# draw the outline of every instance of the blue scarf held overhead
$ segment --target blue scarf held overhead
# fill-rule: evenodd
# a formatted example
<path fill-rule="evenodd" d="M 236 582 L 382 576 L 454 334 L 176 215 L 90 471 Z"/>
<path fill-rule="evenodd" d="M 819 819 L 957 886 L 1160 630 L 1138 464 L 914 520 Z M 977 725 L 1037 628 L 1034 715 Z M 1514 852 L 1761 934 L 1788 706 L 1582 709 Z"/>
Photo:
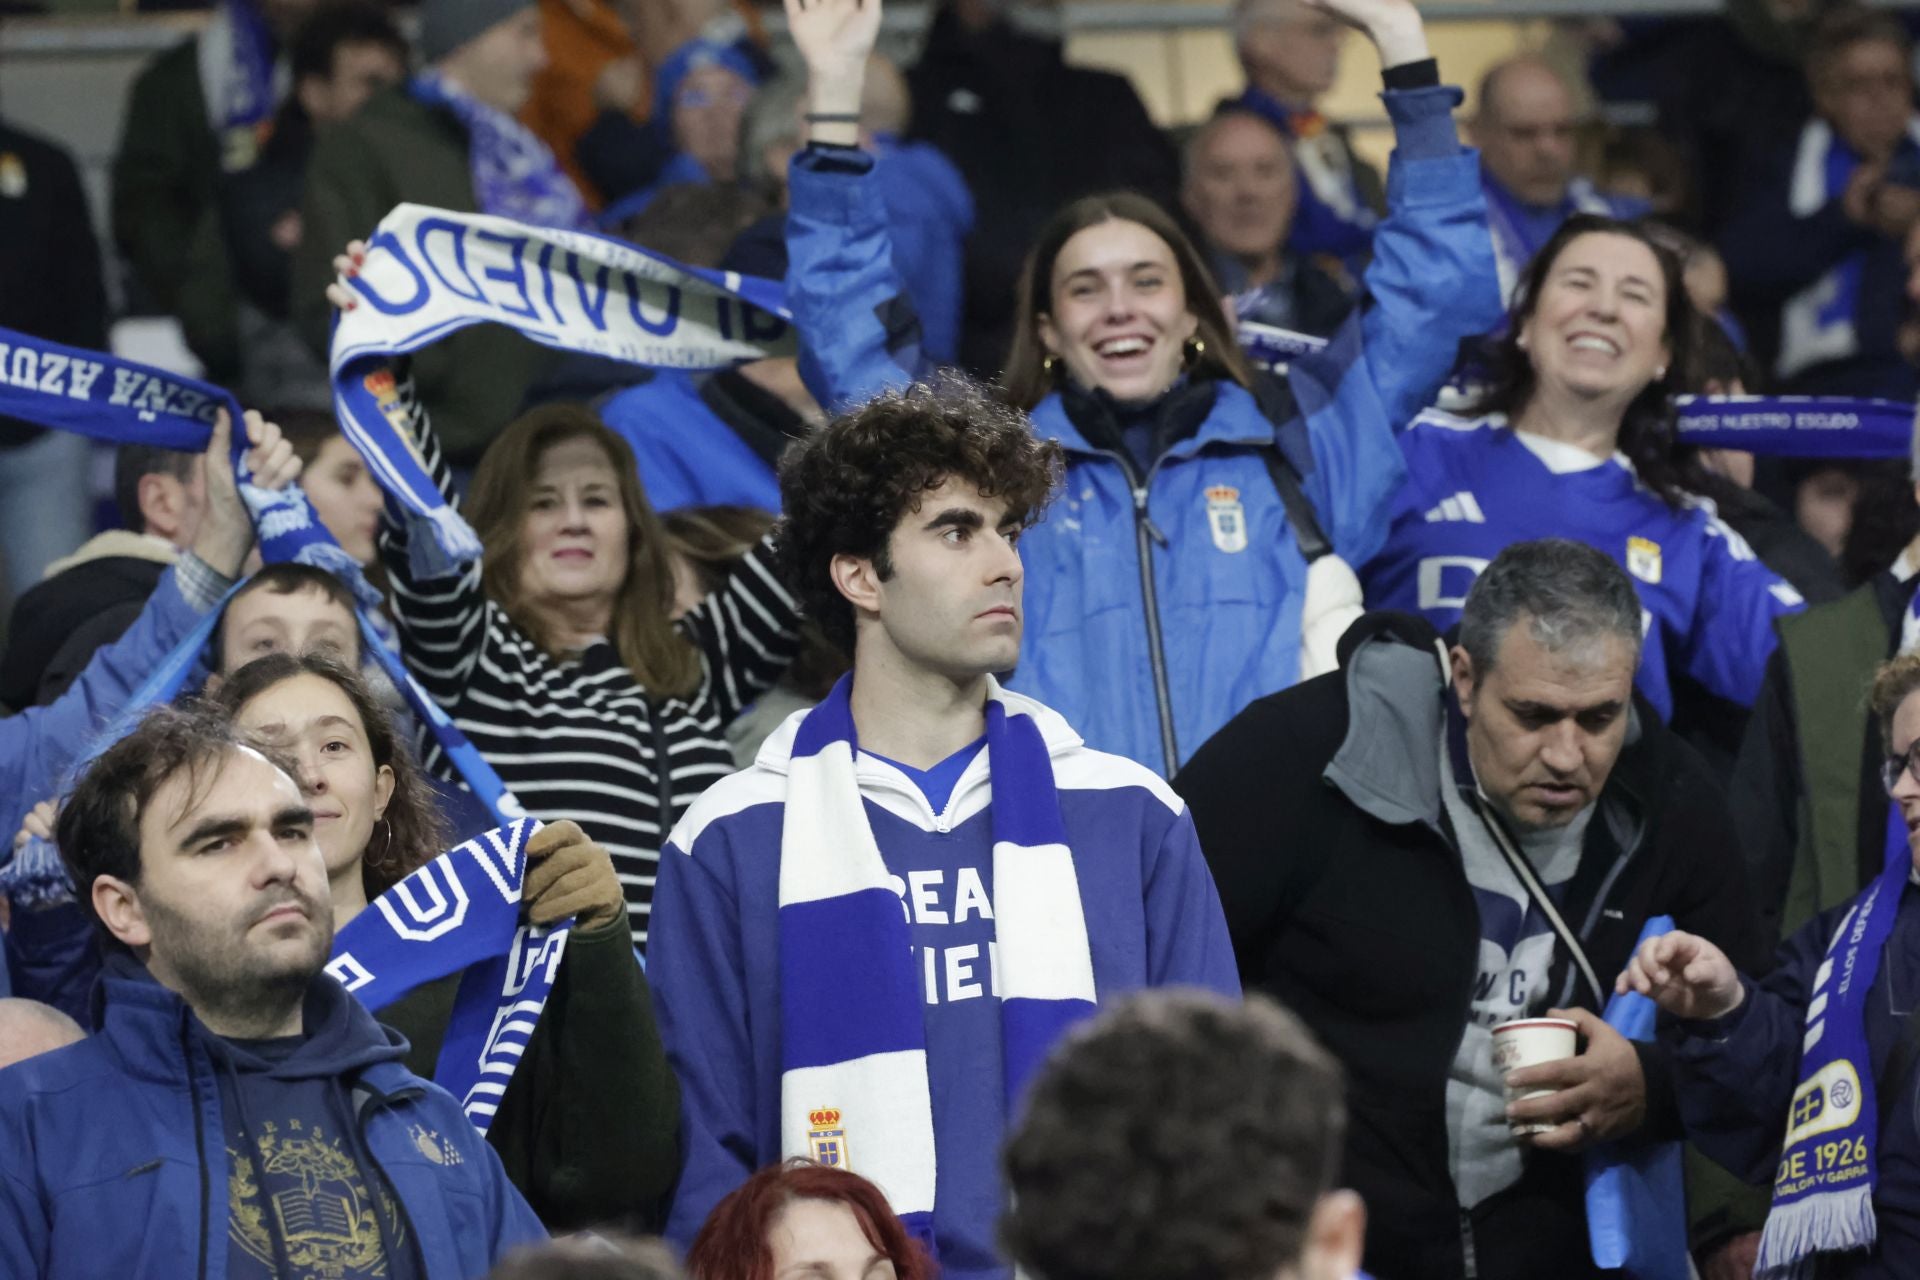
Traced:
<path fill-rule="evenodd" d="M 1878 1233 L 1871 1199 L 1877 1182 L 1878 1110 L 1872 1063 L 1865 1027 L 1865 1008 L 1913 866 L 1907 834 L 1897 805 L 1890 807 L 1886 858 L 1882 874 L 1841 918 L 1809 994 L 1798 1079 L 1786 1117 L 1787 1128 L 1755 1271 L 1760 1280 L 1804 1280 L 1814 1274 L 1816 1254 L 1871 1249 Z"/>
<path fill-rule="evenodd" d="M 520 921 L 527 840 L 537 826 L 528 818 L 481 835 L 439 856 L 386 891 L 336 934 L 328 972 L 375 1014 L 424 984 L 462 972 L 452 1016 L 434 1072 L 434 1082 L 454 1095 L 481 1134 L 487 1132 L 515 1067 L 526 1050 L 558 972 L 569 927 L 543 928 Z"/>
<path fill-rule="evenodd" d="M 233 460 L 239 491 L 251 514 L 264 559 L 270 563 L 293 561 L 321 568 L 349 584 L 357 599 L 366 652 L 377 660 L 438 740 L 475 795 L 503 822 L 525 815 L 517 800 L 379 637 L 369 614 L 381 601 L 351 556 L 334 541 L 297 484 L 271 492 L 252 484 L 245 465 L 247 445 L 239 407 L 221 388 L 99 352 L 80 350 L 0 328 L 0 414 L 118 444 L 144 444 L 192 452 L 205 451 L 216 411 L 225 407 L 233 424 Z M 167 656 L 75 769 L 74 777 L 106 747 L 128 733 L 148 707 L 178 695 L 204 651 L 223 610 L 216 608 Z M 65 890 L 65 874 L 52 851 L 38 851 L 5 871 L 18 890 L 32 898 Z"/>
<path fill-rule="evenodd" d="M 1677 416 L 1677 442 L 1682 445 L 1742 450 L 1768 456 L 1805 457 L 1870 460 L 1911 457 L 1916 410 L 1912 404 L 1889 400 L 1830 397 L 1769 396 L 1677 396 L 1673 401 Z"/>
<path fill-rule="evenodd" d="M 908 1229 L 932 1249 L 938 1166 L 929 1087 L 921 981 L 902 904 L 871 830 L 857 780 L 849 674 L 801 723 L 791 752 L 782 830 L 777 927 L 781 990 L 781 1152 L 851 1169 L 878 1184 Z M 986 705 L 986 751 L 992 778 L 993 886 L 1005 1090 L 1011 1107 L 1064 1029 L 1093 1010 L 1097 994 L 1073 852 L 1068 848 L 1048 748 L 1033 718 L 995 686 Z"/>
<path fill-rule="evenodd" d="M 582 195 L 544 142 L 515 117 L 475 98 L 437 72 L 430 70 L 412 78 L 407 89 L 416 100 L 450 111 L 467 131 L 470 170 L 477 202 L 483 212 L 545 228 L 585 230 L 594 224 Z"/>
<path fill-rule="evenodd" d="M 362 304 L 337 316 L 330 355 L 336 417 L 378 481 L 421 528 L 409 544 L 416 574 L 432 578 L 479 556 L 479 539 L 440 495 L 413 446 L 404 405 L 387 365 L 393 357 L 419 350 L 466 325 L 500 323 L 547 347 L 656 367 L 715 369 L 797 349 L 780 284 L 687 267 L 622 242 L 587 233 L 537 228 L 501 218 L 401 204 L 380 221 L 361 269 L 347 283 Z"/>

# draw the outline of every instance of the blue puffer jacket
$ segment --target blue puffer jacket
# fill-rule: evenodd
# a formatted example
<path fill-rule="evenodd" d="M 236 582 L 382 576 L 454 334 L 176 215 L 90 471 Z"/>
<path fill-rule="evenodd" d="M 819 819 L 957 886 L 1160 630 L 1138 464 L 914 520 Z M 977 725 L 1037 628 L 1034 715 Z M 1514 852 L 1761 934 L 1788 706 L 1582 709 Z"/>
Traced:
<path fill-rule="evenodd" d="M 1296 682 L 1306 565 L 1288 524 L 1267 462 L 1277 447 L 1295 467 L 1333 549 L 1351 565 L 1363 564 L 1383 543 L 1405 468 L 1393 437 L 1440 385 L 1463 337 L 1490 329 L 1501 313 L 1476 156 L 1460 146 L 1451 117 L 1458 90 L 1436 87 L 1384 93 L 1399 143 L 1388 179 L 1389 214 L 1379 227 L 1367 280 L 1371 301 L 1337 333 L 1324 353 L 1294 363 L 1287 378 L 1293 404 L 1272 415 L 1238 385 L 1219 384 L 1205 419 L 1137 478 L 1132 461 L 1094 447 L 1053 394 L 1033 410 L 1037 429 L 1060 440 L 1069 455 L 1065 485 L 1049 516 L 1024 538 L 1026 626 L 1014 687 L 1056 708 L 1097 749 L 1122 754 L 1168 774 L 1248 702 Z M 855 153 L 809 151 L 796 158 L 790 183 L 788 296 L 802 339 L 801 369 L 821 403 L 841 409 L 921 371 L 892 259 L 884 208 Z"/>
<path fill-rule="evenodd" d="M 92 1038 L 0 1071 L 0 1276 L 54 1280 L 225 1280 L 229 1250 L 228 1159 L 218 1081 L 201 1026 L 178 996 L 153 981 L 130 959 L 111 959 L 99 990 L 101 1030 Z M 341 1079 L 359 1123 L 359 1140 L 398 1199 L 417 1266 L 399 1271 L 438 1280 L 484 1276 L 513 1245 L 546 1236 L 539 1222 L 505 1175 L 498 1158 L 448 1094 L 401 1066 L 406 1043 L 383 1029 L 331 978 L 322 976 L 308 996 L 307 1023 L 347 1046 L 356 1066 Z"/>

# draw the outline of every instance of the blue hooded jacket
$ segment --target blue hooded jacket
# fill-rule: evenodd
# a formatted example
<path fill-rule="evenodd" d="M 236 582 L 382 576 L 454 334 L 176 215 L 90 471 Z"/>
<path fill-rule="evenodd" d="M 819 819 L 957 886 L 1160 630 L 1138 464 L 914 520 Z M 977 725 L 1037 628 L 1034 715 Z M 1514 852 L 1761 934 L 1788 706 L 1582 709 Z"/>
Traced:
<path fill-rule="evenodd" d="M 1168 775 L 1237 711 L 1299 679 L 1301 615 L 1307 572 L 1269 466 L 1277 449 L 1297 473 L 1334 552 L 1356 567 L 1382 547 L 1405 470 L 1394 434 L 1422 408 L 1453 364 L 1460 338 L 1492 328 L 1502 314 L 1475 154 L 1460 146 L 1451 116 L 1459 91 L 1436 86 L 1384 93 L 1399 143 L 1388 178 L 1389 215 L 1379 227 L 1367 280 L 1371 298 L 1318 354 L 1293 363 L 1277 409 L 1232 383 L 1198 383 L 1190 394 L 1214 396 L 1201 422 L 1138 475 L 1132 461 L 1089 442 L 1054 393 L 1032 411 L 1037 430 L 1060 440 L 1067 453 L 1065 484 L 1048 517 L 1023 537 L 1025 625 L 1019 670 L 1008 683 L 1059 711 L 1096 749 L 1122 754 Z M 788 297 L 802 338 L 801 371 L 823 405 L 841 410 L 921 372 L 909 308 L 902 303 L 883 203 L 858 153 L 809 151 L 795 159 L 790 185 Z"/>
<path fill-rule="evenodd" d="M 96 1035 L 0 1071 L 0 1276 L 62 1280 L 226 1280 L 229 1249 L 229 1167 L 217 1064 L 209 1033 L 178 995 L 156 983 L 136 961 L 120 955 L 109 960 L 96 997 Z M 406 1042 L 384 1029 L 333 979 L 322 975 L 310 987 L 304 1010 L 309 1041 L 297 1052 L 297 1071 L 330 1073 L 357 1123 L 358 1146 L 397 1200 L 414 1264 L 400 1273 L 437 1278 L 483 1276 L 513 1245 L 546 1237 L 540 1223 L 504 1174 L 500 1162 L 451 1096 L 401 1066 Z"/>

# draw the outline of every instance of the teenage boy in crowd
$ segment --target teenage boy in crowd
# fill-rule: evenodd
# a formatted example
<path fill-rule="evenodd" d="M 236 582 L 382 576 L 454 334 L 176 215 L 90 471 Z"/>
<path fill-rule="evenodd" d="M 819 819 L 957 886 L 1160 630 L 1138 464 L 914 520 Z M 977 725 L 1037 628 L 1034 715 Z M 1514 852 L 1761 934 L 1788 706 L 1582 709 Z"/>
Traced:
<path fill-rule="evenodd" d="M 1065 1025 L 1128 989 L 1176 984 L 1239 992 L 1220 907 L 1184 808 L 1155 775 L 1130 761 L 1090 750 L 1057 714 L 995 681 L 1017 659 L 1022 631 L 1020 533 L 1039 516 L 1061 468 L 1058 447 L 967 383 L 889 393 L 818 430 L 788 454 L 782 469 L 781 555 L 810 615 L 854 656 L 854 669 L 815 710 L 792 717 L 763 747 L 753 767 L 713 786 L 684 817 L 663 855 L 648 959 L 669 1056 L 681 1078 L 687 1159 L 667 1234 L 684 1245 L 717 1201 L 762 1165 L 796 1154 L 847 1167 L 879 1183 L 952 1280 L 1009 1276 L 993 1236 L 1005 1197 L 994 1155 L 1025 1081 Z"/>
<path fill-rule="evenodd" d="M 25 1277 L 174 1276 L 194 1265 L 236 1278 L 326 1271 L 343 1277 L 481 1275 L 515 1245 L 545 1232 L 453 1097 L 404 1068 L 405 1042 L 385 1030 L 324 970 L 334 923 L 313 814 L 291 774 L 244 744 L 222 720 L 162 707 L 93 763 L 62 812 L 57 833 L 64 858 L 110 954 L 97 1002 L 99 1034 L 0 1073 L 0 1274 Z"/>

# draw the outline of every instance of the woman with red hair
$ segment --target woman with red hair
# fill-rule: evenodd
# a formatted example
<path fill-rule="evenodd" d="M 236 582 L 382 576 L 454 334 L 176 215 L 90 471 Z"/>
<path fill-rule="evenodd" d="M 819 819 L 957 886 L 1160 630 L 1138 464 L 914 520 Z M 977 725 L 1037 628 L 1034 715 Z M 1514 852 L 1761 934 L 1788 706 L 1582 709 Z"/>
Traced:
<path fill-rule="evenodd" d="M 877 1185 L 851 1172 L 796 1159 L 758 1171 L 717 1205 L 689 1247 L 685 1262 L 691 1280 L 769 1280 L 799 1272 L 823 1280 L 932 1280 L 937 1269 L 919 1242 L 906 1232 Z"/>

